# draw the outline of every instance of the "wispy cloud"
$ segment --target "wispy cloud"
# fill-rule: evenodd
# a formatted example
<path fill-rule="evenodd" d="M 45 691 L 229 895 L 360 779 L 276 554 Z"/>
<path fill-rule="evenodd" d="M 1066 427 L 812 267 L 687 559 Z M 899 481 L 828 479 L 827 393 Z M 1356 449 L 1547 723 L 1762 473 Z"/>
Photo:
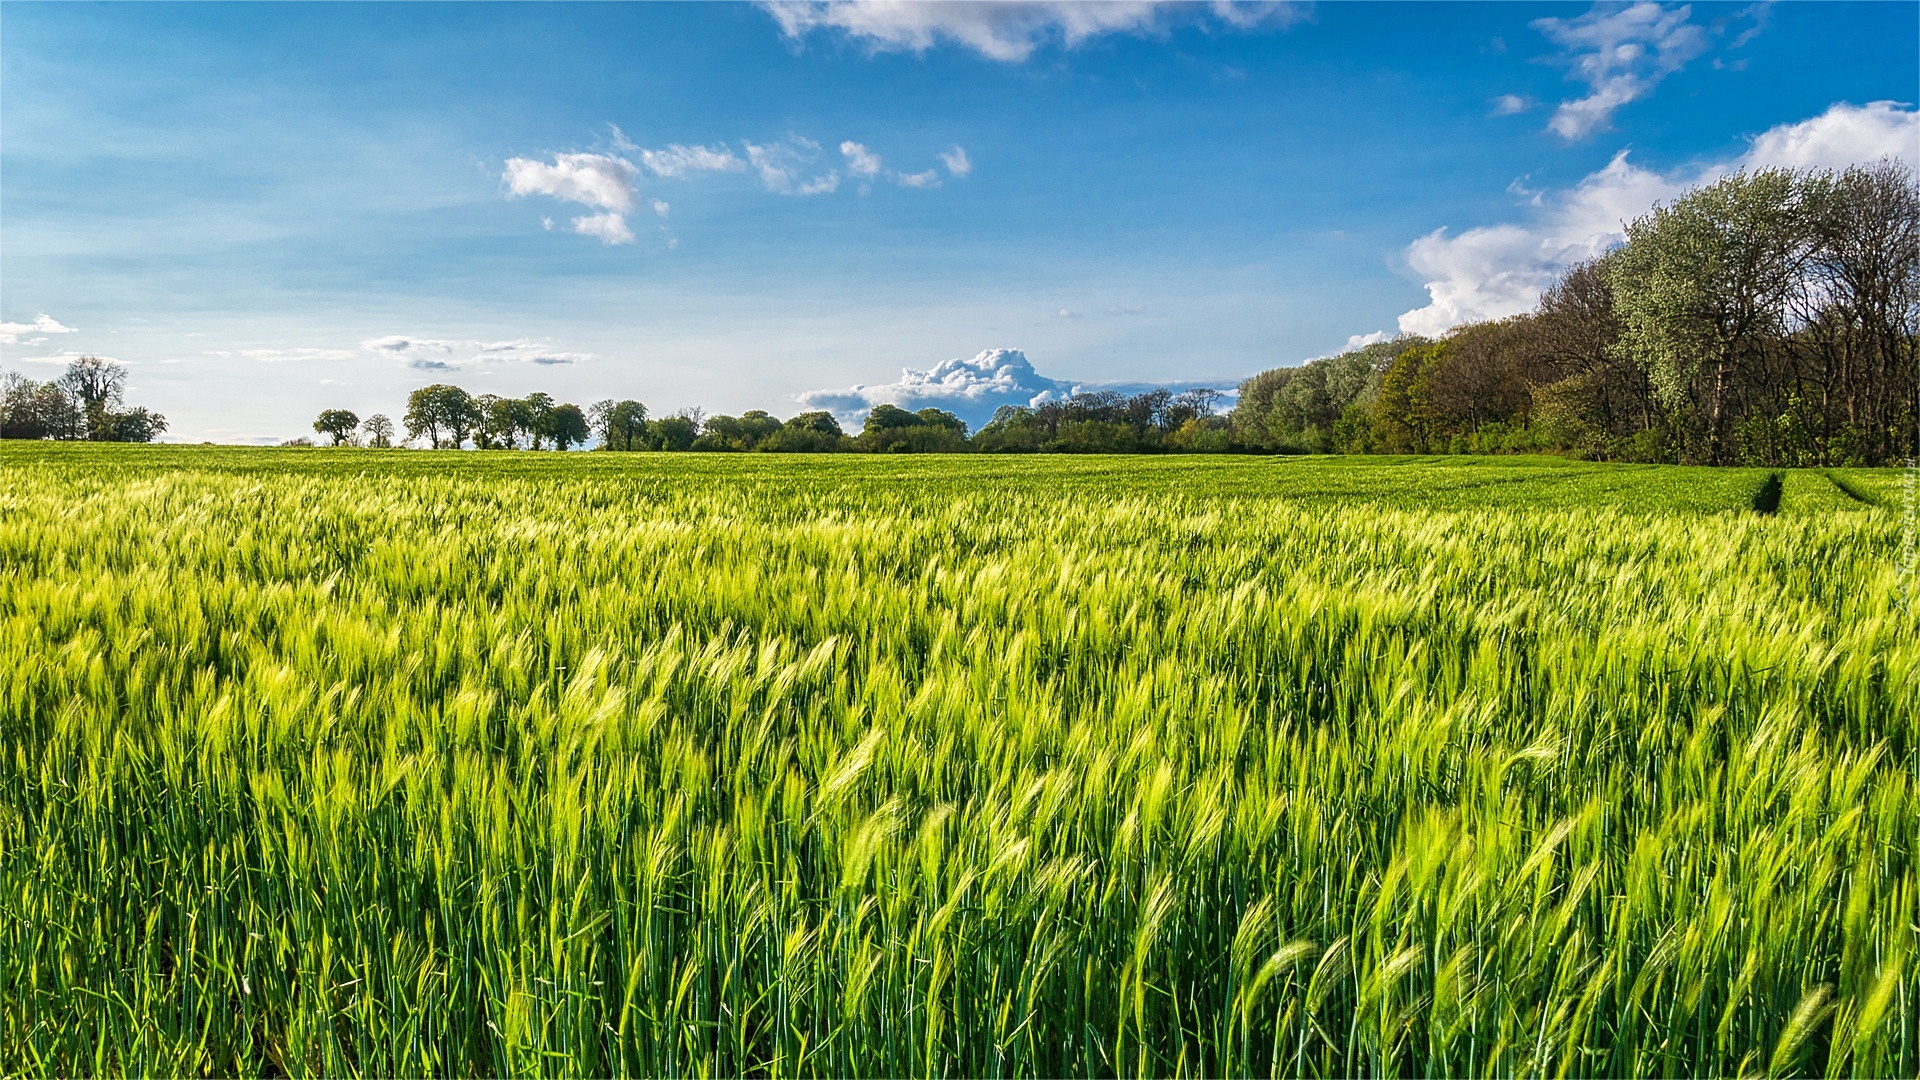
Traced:
<path fill-rule="evenodd" d="M 267 363 L 279 363 L 313 361 L 338 361 L 354 359 L 362 354 L 353 350 L 310 347 L 290 348 L 259 348 L 236 350 L 206 350 L 205 355 L 228 359 L 236 357 Z"/>
<path fill-rule="evenodd" d="M 1304 16 L 1305 7 L 1290 3 L 1258 2 L 1232 3 L 1221 0 L 1206 5 L 1160 0 L 1116 0 L 1112 2 L 1081 2 L 1077 0 L 1038 0 L 1026 3 L 969 2 L 965 0 L 906 2 L 899 0 L 767 0 L 760 5 L 771 14 L 788 40 L 799 42 L 818 30 L 840 34 L 874 51 L 925 51 L 945 42 L 958 45 L 993 60 L 1010 63 L 1023 62 L 1044 45 L 1054 42 L 1069 48 L 1108 34 L 1160 34 L 1176 21 L 1191 20 L 1238 32 L 1290 25 Z"/>
<path fill-rule="evenodd" d="M 66 326 L 44 313 L 40 313 L 30 322 L 0 321 L 0 344 L 12 345 L 20 344 L 23 337 L 33 336 L 35 340 L 26 343 L 35 344 L 45 340 L 44 335 L 75 333 L 77 328 Z"/>
<path fill-rule="evenodd" d="M 1885 100 L 1862 106 L 1841 103 L 1810 119 L 1769 129 L 1752 139 L 1746 152 L 1736 159 L 1663 173 L 1633 165 L 1626 150 L 1570 189 L 1557 192 L 1527 192 L 1528 220 L 1474 228 L 1453 235 L 1444 227 L 1417 239 L 1405 249 L 1408 266 L 1424 280 L 1431 302 L 1400 317 L 1399 328 L 1433 336 L 1465 322 L 1514 315 L 1532 308 L 1541 293 L 1571 264 L 1600 254 L 1624 238 L 1624 223 L 1695 186 L 1742 169 L 1765 167 L 1841 167 L 1895 156 L 1912 162 L 1920 147 L 1920 111 Z"/>
<path fill-rule="evenodd" d="M 776 194 L 803 196 L 830 193 L 838 188 L 839 174 L 834 170 L 816 174 L 803 180 L 802 174 L 812 171 L 811 166 L 820 156 L 820 144 L 804 136 L 790 135 L 786 139 L 763 145 L 743 142 L 749 161 L 758 173 L 765 189 Z"/>
<path fill-rule="evenodd" d="M 530 364 L 546 366 L 571 364 L 593 359 L 593 354 L 565 351 L 546 342 L 529 339 L 498 340 L 494 341 L 436 339 L 403 335 L 390 335 L 363 341 L 360 346 L 365 352 L 390 359 L 415 370 L 433 371 L 452 370 L 491 365 Z"/>
<path fill-rule="evenodd" d="M 714 146 L 687 146 L 679 144 L 671 144 L 663 149 L 648 149 L 633 147 L 643 166 L 658 177 L 676 178 L 704 172 L 743 172 L 747 166 L 726 144 Z"/>
<path fill-rule="evenodd" d="M 1490 115 L 1496 117 L 1516 115 L 1529 111 L 1534 107 L 1533 101 L 1526 97 L 1512 94 L 1503 94 L 1492 99 L 1490 103 Z"/>
<path fill-rule="evenodd" d="M 1587 95 L 1560 103 L 1547 128 L 1571 142 L 1608 126 L 1615 110 L 1650 93 L 1657 84 L 1703 53 L 1709 45 L 1707 32 L 1689 21 L 1691 9 L 1686 5 L 1670 9 L 1648 0 L 1625 6 L 1599 4 L 1575 19 L 1541 18 L 1530 24 L 1562 49 L 1559 59 L 1571 69 L 1568 77 L 1587 84 Z"/>
<path fill-rule="evenodd" d="M 962 178 L 970 175 L 973 167 L 967 153 L 963 147 L 955 146 L 950 151 L 942 153 L 938 156 L 950 175 L 956 178 Z"/>

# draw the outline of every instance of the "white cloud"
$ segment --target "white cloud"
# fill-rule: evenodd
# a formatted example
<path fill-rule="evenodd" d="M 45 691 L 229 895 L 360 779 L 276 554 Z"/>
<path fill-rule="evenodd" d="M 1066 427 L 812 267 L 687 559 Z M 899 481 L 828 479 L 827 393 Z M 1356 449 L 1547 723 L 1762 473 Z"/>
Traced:
<path fill-rule="evenodd" d="M 1392 335 L 1385 331 L 1375 331 L 1370 333 L 1350 335 L 1341 351 L 1348 352 L 1371 345 L 1391 340 Z"/>
<path fill-rule="evenodd" d="M 879 156 L 860 143 L 849 140 L 840 143 L 840 150 L 848 162 L 848 170 L 851 175 L 862 178 L 872 178 L 880 172 L 882 163 Z"/>
<path fill-rule="evenodd" d="M 799 394 L 796 399 L 806 408 L 831 410 L 844 424 L 857 425 L 874 406 L 885 403 L 912 410 L 933 406 L 954 413 L 976 430 L 990 419 L 994 411 L 1003 405 L 1032 406 L 1091 390 L 1111 390 L 1131 394 L 1163 386 L 1177 391 L 1210 384 L 1179 381 L 1160 384 L 1087 384 L 1041 376 L 1020 349 L 996 348 L 982 351 L 971 358 L 948 359 L 927 370 L 904 368 L 900 379 L 887 384 L 859 385 L 841 390 L 821 390 Z"/>
<path fill-rule="evenodd" d="M 63 366 L 69 364 L 85 355 L 94 356 L 99 359 L 112 363 L 132 366 L 141 362 L 120 359 L 115 357 L 90 353 L 85 354 L 75 351 L 66 351 L 42 356 L 11 358 L 9 362 L 14 362 Z"/>
<path fill-rule="evenodd" d="M 1920 165 L 1920 112 L 1891 101 L 1876 101 L 1860 107 L 1840 102 L 1821 115 L 1799 123 L 1779 125 L 1754 138 L 1743 162 L 1752 166 L 1804 167 L 1808 166 L 1834 168 L 1891 157 Z"/>
<path fill-rule="evenodd" d="M 1005 348 L 987 349 L 970 358 L 948 359 L 927 370 L 904 368 L 900 379 L 891 383 L 855 386 L 842 390 L 822 390 L 799 394 L 797 401 L 809 408 L 827 409 L 848 420 L 857 419 L 882 402 L 910 409 L 932 406 L 951 410 L 977 428 L 1002 404 L 1028 405 L 1074 392 L 1073 384 L 1039 375 L 1021 350 Z"/>
<path fill-rule="evenodd" d="M 26 335 L 40 335 L 74 333 L 76 329 L 62 324 L 45 313 L 40 313 L 30 322 L 22 322 L 0 321 L 0 344 L 12 345 L 21 343 L 20 338 Z M 28 344 L 38 344 L 37 340 Z"/>
<path fill-rule="evenodd" d="M 725 144 L 710 146 L 672 144 L 660 150 L 633 148 L 629 142 L 628 147 L 637 151 L 641 164 L 657 176 L 671 178 L 702 172 L 737 172 L 745 170 L 746 164 Z"/>
<path fill-rule="evenodd" d="M 763 145 L 744 143 L 750 162 L 759 174 L 765 189 L 773 193 L 802 196 L 829 193 L 837 189 L 840 174 L 833 170 L 808 180 L 800 180 L 800 174 L 819 158 L 820 144 L 802 136 L 790 136 L 782 141 Z"/>
<path fill-rule="evenodd" d="M 1753 138 L 1747 151 L 1734 160 L 1661 173 L 1632 164 L 1625 150 L 1571 189 L 1560 192 L 1527 192 L 1532 220 L 1473 228 L 1454 235 L 1444 227 L 1414 241 L 1405 251 L 1409 267 L 1424 280 L 1431 302 L 1399 317 L 1400 330 L 1432 336 L 1466 322 L 1501 318 L 1527 311 L 1569 265 L 1600 254 L 1624 238 L 1624 223 L 1693 187 L 1744 168 L 1816 166 L 1838 168 L 1891 156 L 1920 163 L 1920 113 L 1888 101 L 1861 106 L 1840 103 L 1808 121 L 1777 126 Z"/>
<path fill-rule="evenodd" d="M 235 350 L 206 350 L 205 355 L 228 359 L 236 357 L 267 363 L 297 362 L 315 360 L 330 360 L 335 361 L 352 359 L 361 354 L 353 350 L 301 347 L 284 349 L 262 348 Z"/>
<path fill-rule="evenodd" d="M 924 189 L 939 187 L 941 183 L 938 172 L 930 168 L 918 174 L 895 173 L 895 179 L 900 185 L 913 188 Z"/>
<path fill-rule="evenodd" d="M 404 366 L 418 370 L 450 370 L 489 365 L 516 364 L 554 365 L 570 364 L 592 359 L 594 354 L 564 351 L 548 343 L 529 339 L 491 341 L 430 339 L 401 335 L 390 335 L 363 341 L 360 346 L 364 351 L 395 360 Z"/>
<path fill-rule="evenodd" d="M 832 193 L 837 189 L 840 177 L 836 171 L 831 171 L 826 174 L 803 183 L 792 189 L 792 194 L 799 196 L 807 196 Z"/>
<path fill-rule="evenodd" d="M 635 197 L 635 168 L 623 159 L 601 154 L 556 154 L 553 164 L 517 157 L 507 160 L 504 178 L 513 196 L 544 195 L 622 214 L 631 211 Z"/>
<path fill-rule="evenodd" d="M 655 199 L 651 201 L 651 206 L 656 215 L 663 218 L 668 216 L 670 211 L 670 205 L 664 200 Z"/>
<path fill-rule="evenodd" d="M 635 239 L 622 214 L 609 212 L 601 214 L 572 218 L 572 231 L 578 234 L 596 237 L 609 245 L 628 244 Z"/>
<path fill-rule="evenodd" d="M 1533 106 L 1533 102 L 1525 97 L 1512 94 L 1504 94 L 1492 99 L 1490 115 L 1497 117 L 1516 115 L 1530 110 Z"/>
<path fill-rule="evenodd" d="M 1162 0 L 1118 0 L 1096 4 L 1074 0 L 1037 0 L 1029 3 L 921 2 L 914 0 L 767 0 L 761 5 L 771 14 L 788 40 L 799 41 L 817 29 L 841 33 L 875 51 L 925 51 L 944 42 L 970 48 L 993 61 L 1022 62 L 1049 41 L 1071 48 L 1093 38 L 1113 33 L 1152 34 L 1163 32 L 1169 22 L 1199 12 L 1231 30 L 1248 31 L 1267 26 L 1285 26 L 1301 17 L 1302 8 L 1290 3 L 1213 3 L 1202 9 L 1198 5 Z"/>
<path fill-rule="evenodd" d="M 949 151 L 938 155 L 951 176 L 961 178 L 970 175 L 972 168 L 972 164 L 964 148 L 956 146 Z"/>
<path fill-rule="evenodd" d="M 1588 85 L 1587 96 L 1560 103 L 1547 128 L 1571 142 L 1607 126 L 1615 109 L 1648 95 L 1659 82 L 1703 53 L 1708 45 L 1707 32 L 1689 22 L 1690 6 L 1669 9 L 1648 0 L 1622 7 L 1598 4 L 1577 19 L 1541 18 L 1530 24 L 1562 48 L 1561 60 L 1571 67 L 1570 76 Z"/>
<path fill-rule="evenodd" d="M 572 218 L 572 232 L 595 237 L 610 245 L 630 243 L 634 238 L 624 219 L 633 208 L 637 194 L 634 182 L 638 171 L 623 159 L 597 153 L 556 154 L 552 164 L 522 157 L 508 159 L 503 177 L 512 196 L 544 195 L 601 209 L 603 213 Z M 550 219 L 542 217 L 543 228 L 551 229 Z"/>

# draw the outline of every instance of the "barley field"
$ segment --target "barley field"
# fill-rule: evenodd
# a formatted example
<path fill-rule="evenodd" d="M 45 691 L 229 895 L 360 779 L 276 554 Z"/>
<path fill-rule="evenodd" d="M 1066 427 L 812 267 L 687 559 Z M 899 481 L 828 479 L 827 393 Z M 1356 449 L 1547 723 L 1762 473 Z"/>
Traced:
<path fill-rule="evenodd" d="M 0 1072 L 10 1075 L 655 1076 L 1499 1075 L 1915 1075 L 1920 1072 L 1920 600 L 1898 474 L 1609 466 L 1540 459 L 827 457 L 317 451 L 19 444 L 0 447 Z"/>

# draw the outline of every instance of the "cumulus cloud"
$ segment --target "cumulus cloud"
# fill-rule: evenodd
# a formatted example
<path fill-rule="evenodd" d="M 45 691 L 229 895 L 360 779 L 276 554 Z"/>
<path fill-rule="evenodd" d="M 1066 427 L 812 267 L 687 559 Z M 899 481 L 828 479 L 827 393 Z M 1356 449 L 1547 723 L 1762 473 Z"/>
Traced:
<path fill-rule="evenodd" d="M 938 155 L 941 161 L 952 177 L 959 178 L 968 176 L 972 170 L 972 164 L 964 148 L 956 146 L 949 151 Z"/>
<path fill-rule="evenodd" d="M 1736 159 L 1663 173 L 1633 165 L 1626 150 L 1571 189 L 1558 192 L 1527 192 L 1531 220 L 1472 228 L 1454 235 L 1444 227 L 1415 240 L 1405 251 L 1409 267 L 1424 280 L 1431 302 L 1399 317 L 1400 330 L 1434 336 L 1468 321 L 1501 318 L 1527 311 L 1568 265 L 1600 254 L 1624 239 L 1624 223 L 1693 187 L 1742 169 L 1772 166 L 1838 168 L 1888 157 L 1920 162 L 1920 112 L 1891 102 L 1876 102 L 1862 107 L 1841 103 L 1806 121 L 1778 126 L 1752 138 L 1748 150 Z"/>
<path fill-rule="evenodd" d="M 896 182 L 903 186 L 921 189 L 925 189 L 939 187 L 941 183 L 938 172 L 931 168 L 915 174 L 895 173 Z"/>
<path fill-rule="evenodd" d="M 882 165 L 882 158 L 860 143 L 849 140 L 840 143 L 840 150 L 847 160 L 849 173 L 857 178 L 872 178 L 880 173 Z"/>
<path fill-rule="evenodd" d="M 22 337 L 35 336 L 36 340 L 26 342 L 33 345 L 45 340 L 43 335 L 73 333 L 77 329 L 66 326 L 44 313 L 40 313 L 30 322 L 0 321 L 0 344 L 12 345 L 21 343 Z"/>
<path fill-rule="evenodd" d="M 515 157 L 507 161 L 503 178 L 513 196 L 544 195 L 622 214 L 631 210 L 635 199 L 635 168 L 623 159 L 604 154 L 556 154 L 551 164 L 529 158 Z"/>
<path fill-rule="evenodd" d="M 595 237 L 610 245 L 632 243 L 634 235 L 626 223 L 624 216 L 618 213 L 609 212 L 604 214 L 582 216 L 571 219 L 572 231 L 578 234 Z"/>
<path fill-rule="evenodd" d="M 572 219 L 572 232 L 598 238 L 609 245 L 629 243 L 635 238 L 625 222 L 625 215 L 632 210 L 637 196 L 635 167 L 623 159 L 601 153 L 556 154 L 552 163 L 518 157 L 508 159 L 503 177 L 512 196 L 543 195 L 600 209 L 604 212 Z"/>
<path fill-rule="evenodd" d="M 361 348 L 366 352 L 391 359 L 409 368 L 430 371 L 455 370 L 474 367 L 513 364 L 564 365 L 592 359 L 592 354 L 564 351 L 546 342 L 526 338 L 494 341 L 433 339 L 401 335 L 391 335 L 362 341 Z"/>
<path fill-rule="evenodd" d="M 972 357 L 948 359 L 927 370 L 904 368 L 900 379 L 890 383 L 854 386 L 846 389 L 810 391 L 795 398 L 806 408 L 830 410 L 845 423 L 858 424 L 874 406 L 885 403 L 912 410 L 933 406 L 954 413 L 976 430 L 990 419 L 995 410 L 1004 405 L 1031 406 L 1095 389 L 1134 393 L 1162 386 L 1179 391 L 1207 384 L 1179 381 L 1160 384 L 1085 384 L 1040 375 L 1021 350 L 1009 348 L 986 349 Z"/>
<path fill-rule="evenodd" d="M 1920 165 L 1920 112 L 1892 101 L 1876 101 L 1863 106 L 1838 103 L 1821 115 L 1798 123 L 1779 125 L 1755 137 L 1742 163 L 1752 166 L 1844 168 L 1848 165 L 1891 157 Z"/>
<path fill-rule="evenodd" d="M 1392 335 L 1385 331 L 1375 331 L 1370 333 L 1350 335 L 1341 351 L 1348 352 L 1371 345 L 1391 340 Z"/>
<path fill-rule="evenodd" d="M 933 406 L 954 412 L 977 428 L 1001 405 L 1028 405 L 1074 392 L 1073 384 L 1039 375 L 1021 350 L 1006 348 L 987 349 L 972 357 L 946 360 L 927 370 L 904 368 L 900 379 L 890 383 L 854 386 L 843 390 L 822 390 L 799 394 L 798 401 L 807 408 L 830 410 L 845 419 L 855 420 L 880 403 L 911 409 Z"/>
<path fill-rule="evenodd" d="M 1038 0 L 1028 3 L 990 3 L 961 0 L 767 0 L 760 5 L 771 14 L 788 40 L 799 42 L 817 30 L 840 34 L 875 51 L 924 51 L 943 43 L 955 44 L 1001 62 L 1023 62 L 1046 43 L 1056 42 L 1070 48 L 1106 34 L 1160 34 L 1174 19 L 1198 17 L 1219 26 L 1243 32 L 1270 26 L 1284 27 L 1300 18 L 1303 8 L 1289 3 L 1231 3 L 1220 0 L 1206 6 L 1160 0 L 1118 0 L 1096 4 L 1074 0 Z"/>
<path fill-rule="evenodd" d="M 1613 111 L 1650 93 L 1659 82 L 1705 52 L 1709 38 L 1702 28 L 1689 22 L 1690 6 L 1668 9 L 1649 0 L 1622 7 L 1599 4 L 1575 19 L 1541 18 L 1530 24 L 1562 49 L 1561 60 L 1570 67 L 1569 77 L 1587 84 L 1587 95 L 1560 103 L 1549 123 L 1550 130 L 1571 142 L 1608 126 Z"/>

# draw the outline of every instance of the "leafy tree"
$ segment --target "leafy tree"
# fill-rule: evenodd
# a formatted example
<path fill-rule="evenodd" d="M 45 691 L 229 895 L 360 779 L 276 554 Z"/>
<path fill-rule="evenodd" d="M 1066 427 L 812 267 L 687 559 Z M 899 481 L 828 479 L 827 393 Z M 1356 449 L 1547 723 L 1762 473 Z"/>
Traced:
<path fill-rule="evenodd" d="M 552 412 L 556 404 L 551 396 L 541 392 L 534 392 L 514 404 L 516 418 L 528 436 L 531 449 L 539 451 L 542 447 L 542 440 L 551 436 Z"/>
<path fill-rule="evenodd" d="M 552 440 L 557 450 L 564 452 L 574 445 L 586 443 L 592 437 L 585 413 L 575 404 L 559 404 L 546 412 L 544 434 Z"/>
<path fill-rule="evenodd" d="M 315 433 L 328 435 L 332 440 L 332 445 L 338 446 L 348 441 L 359 427 L 360 419 L 354 412 L 342 409 L 329 409 L 321 412 L 313 425 Z"/>
<path fill-rule="evenodd" d="M 107 414 L 97 437 L 102 441 L 119 442 L 150 443 L 166 430 L 167 422 L 163 416 L 140 407 L 127 410 L 116 410 Z"/>
<path fill-rule="evenodd" d="M 1401 353 L 1382 376 L 1375 402 L 1376 418 L 1385 448 L 1390 453 L 1429 453 L 1432 421 L 1428 400 L 1428 385 L 1421 377 L 1424 369 L 1445 357 L 1449 342 L 1444 341 L 1409 349 Z"/>
<path fill-rule="evenodd" d="M 1429 343 L 1424 338 L 1405 334 L 1391 341 L 1376 343 L 1332 357 L 1311 361 L 1296 368 L 1279 368 L 1263 372 L 1242 383 L 1237 403 L 1230 416 L 1236 440 L 1247 446 L 1298 452 L 1327 452 L 1346 447 L 1360 426 L 1371 427 L 1372 395 L 1385 371 L 1403 351 Z M 1359 412 L 1349 419 L 1349 410 L 1365 396 L 1367 420 L 1361 422 Z"/>
<path fill-rule="evenodd" d="M 700 435 L 702 419 L 697 409 L 685 410 L 650 423 L 649 428 L 650 441 L 656 449 L 679 452 L 691 449 Z"/>
<path fill-rule="evenodd" d="M 695 450 L 746 451 L 756 449 L 762 441 L 767 439 L 782 429 L 781 422 L 764 411 L 754 410 L 737 417 L 722 415 L 707 418 L 700 436 L 693 446 Z"/>
<path fill-rule="evenodd" d="M 71 440 L 86 437 L 85 418 L 74 401 L 56 380 L 41 384 L 15 372 L 0 373 L 0 439 L 48 439 Z"/>
<path fill-rule="evenodd" d="M 972 444 L 975 449 L 985 452 L 1037 452 L 1048 434 L 1031 407 L 1004 405 L 997 409 L 987 424 L 973 437 Z"/>
<path fill-rule="evenodd" d="M 1920 454 L 1920 316 L 1920 186 L 1909 164 L 1887 158 L 1873 165 L 1852 167 L 1824 178 L 1810 199 L 1820 240 L 1810 266 L 1813 287 L 1806 292 L 1823 304 L 1808 316 L 1811 395 L 1829 404 L 1822 426 L 1850 444 L 1833 456 L 1882 461 Z"/>
<path fill-rule="evenodd" d="M 909 428 L 918 426 L 923 422 L 920 417 L 897 406 L 883 403 L 874 407 L 869 413 L 864 422 L 863 433 Z"/>
<path fill-rule="evenodd" d="M 1691 192 L 1628 225 L 1627 242 L 1612 264 L 1610 278 L 1622 327 L 1621 348 L 1644 371 L 1664 407 L 1689 414 L 1700 434 L 1699 458 L 1713 464 L 1728 460 L 1732 397 L 1740 380 L 1762 373 L 1764 342 L 1785 334 L 1789 306 L 1813 247 L 1815 220 L 1792 173 L 1778 168 L 1738 173 Z"/>
<path fill-rule="evenodd" d="M 413 391 L 408 397 L 408 407 L 403 419 L 410 439 L 426 435 L 432 447 L 460 448 L 480 422 L 478 407 L 466 390 L 447 384 L 434 384 Z M 441 435 L 443 431 L 448 434 L 444 443 Z"/>
<path fill-rule="evenodd" d="M 474 406 L 479 419 L 473 433 L 476 448 L 484 450 L 513 448 L 514 443 L 511 423 L 502 424 L 504 399 L 498 395 L 487 393 L 474 397 Z"/>
<path fill-rule="evenodd" d="M 772 452 L 793 452 L 816 453 L 837 451 L 842 448 L 844 433 L 831 413 L 823 411 L 813 411 L 800 414 L 788 420 L 779 430 L 764 438 L 757 444 L 756 449 Z"/>
<path fill-rule="evenodd" d="M 126 409 L 121 406 L 127 377 L 125 368 L 116 362 L 89 355 L 74 359 L 60 377 L 42 385 L 13 372 L 0 377 L 0 437 L 72 440 L 150 442 L 166 430 L 165 417 L 143 408 Z"/>
<path fill-rule="evenodd" d="M 914 414 L 891 404 L 881 404 L 870 410 L 856 445 L 867 451 L 892 453 L 957 452 L 968 449 L 965 439 L 966 424 L 950 413 L 929 406 Z"/>
<path fill-rule="evenodd" d="M 391 448 L 394 431 L 392 420 L 383 414 L 373 414 L 363 422 L 361 430 L 367 446 L 375 448 Z"/>
<path fill-rule="evenodd" d="M 594 403 L 588 413 L 590 424 L 605 449 L 627 451 L 645 449 L 648 443 L 647 416 L 646 408 L 642 403 L 631 400 L 616 401 L 609 399 Z"/>
<path fill-rule="evenodd" d="M 123 366 L 96 356 L 80 356 L 71 362 L 59 383 L 78 405 L 85 420 L 89 438 L 98 441 L 107 441 L 107 429 L 111 426 L 110 414 L 121 402 L 127 374 Z"/>

